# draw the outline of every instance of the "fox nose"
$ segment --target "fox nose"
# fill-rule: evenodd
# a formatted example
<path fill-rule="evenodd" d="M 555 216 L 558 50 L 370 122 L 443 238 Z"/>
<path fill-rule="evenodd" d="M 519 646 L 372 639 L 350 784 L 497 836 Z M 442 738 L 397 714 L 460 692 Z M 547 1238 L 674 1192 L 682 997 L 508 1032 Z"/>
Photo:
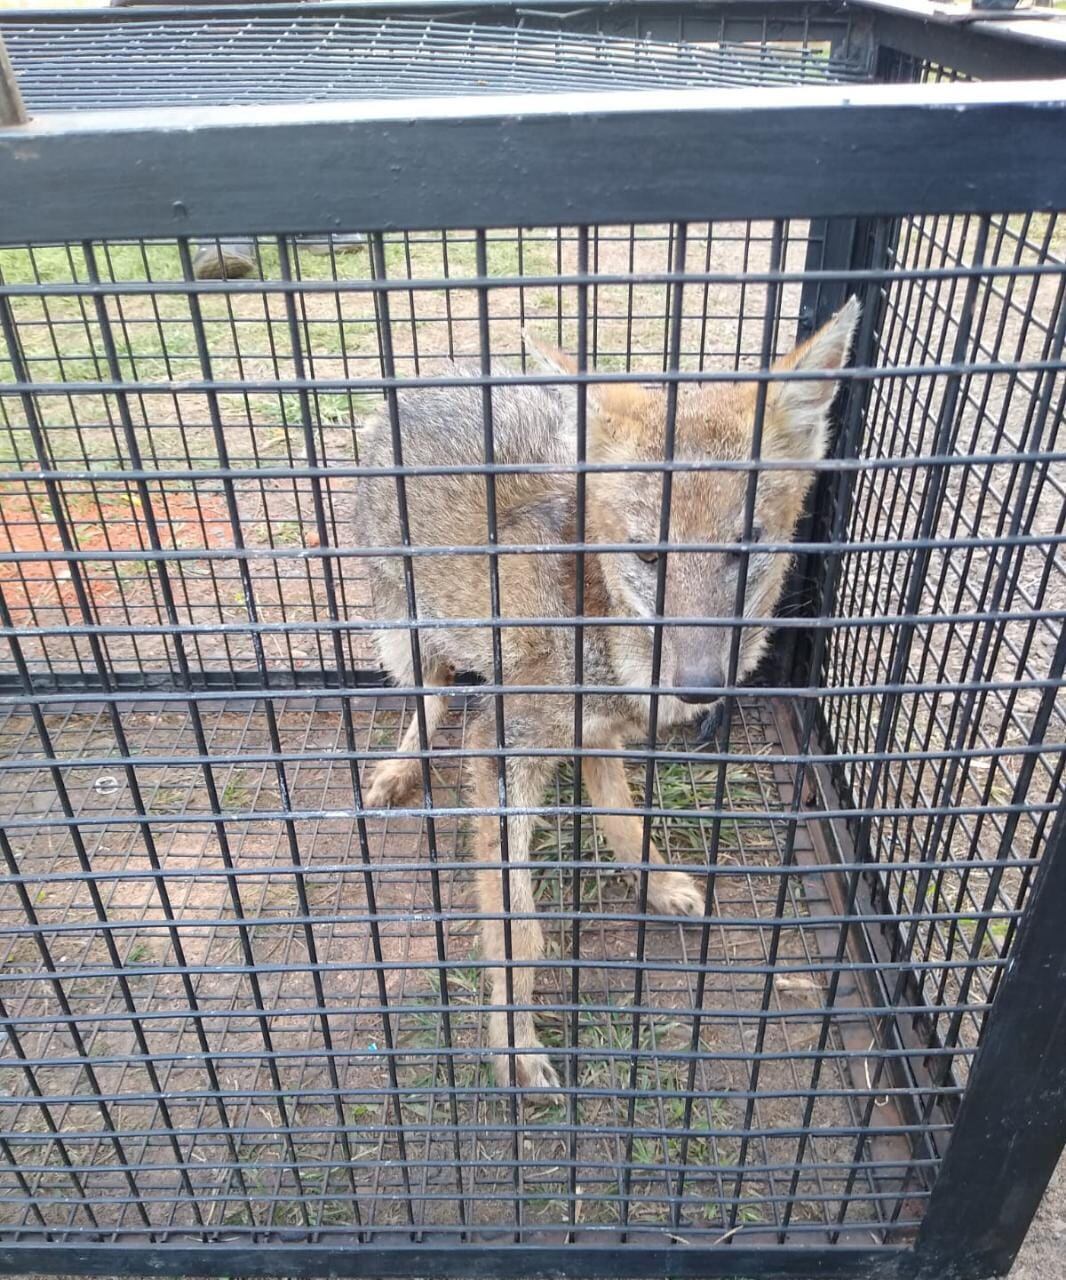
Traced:
<path fill-rule="evenodd" d="M 675 687 L 685 688 L 691 691 L 678 694 L 679 700 L 687 704 L 705 704 L 713 702 L 720 697 L 720 691 L 724 684 L 724 673 L 715 663 L 696 666 L 683 666 L 678 669 L 674 678 Z"/>

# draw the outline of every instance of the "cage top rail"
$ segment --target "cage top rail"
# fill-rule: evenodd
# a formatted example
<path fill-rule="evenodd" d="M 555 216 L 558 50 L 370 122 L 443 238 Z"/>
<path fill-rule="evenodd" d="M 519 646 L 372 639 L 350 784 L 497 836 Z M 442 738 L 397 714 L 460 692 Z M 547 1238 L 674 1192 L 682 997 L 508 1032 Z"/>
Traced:
<path fill-rule="evenodd" d="M 655 222 L 667 207 L 680 219 L 888 215 L 939 212 L 991 212 L 1005 207 L 1052 211 L 1066 207 L 1066 168 L 1049 162 L 1066 136 L 1066 80 L 1020 84 L 823 85 L 783 88 L 651 90 L 636 104 L 631 93 L 494 95 L 441 99 L 52 113 L 0 131 L 0 189 L 20 190 L 21 200 L 5 214 L 3 236 L 8 243 L 100 237 L 251 234 L 558 224 L 561 213 L 567 222 Z M 932 173 L 914 166 L 917 151 L 954 158 Z M 56 190 L 79 189 L 79 205 L 54 199 Z"/>
<path fill-rule="evenodd" d="M 535 27 L 507 28 L 470 22 L 316 14 L 313 6 L 301 14 L 278 18 L 267 12 L 228 18 L 165 18 L 155 23 L 102 24 L 78 20 L 39 26 L 1 26 L 27 109 L 41 112 L 116 108 L 326 101 L 508 93 L 718 87 L 862 81 L 864 69 L 829 57 L 827 48 L 743 45 L 725 41 L 713 46 L 566 32 Z"/>

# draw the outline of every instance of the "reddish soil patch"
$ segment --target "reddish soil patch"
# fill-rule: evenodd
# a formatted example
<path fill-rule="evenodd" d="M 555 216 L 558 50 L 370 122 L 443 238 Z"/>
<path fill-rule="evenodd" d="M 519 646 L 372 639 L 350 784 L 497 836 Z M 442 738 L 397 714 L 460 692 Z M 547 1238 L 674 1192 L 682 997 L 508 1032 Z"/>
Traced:
<path fill-rule="evenodd" d="M 64 519 L 79 552 L 135 551 L 149 553 L 148 513 L 140 496 L 125 489 L 111 493 L 89 491 L 65 495 Z M 150 504 L 163 549 L 211 549 L 233 545 L 223 497 L 200 492 L 176 491 L 155 495 Z M 14 626 L 33 626 L 42 609 L 59 608 L 69 617 L 79 616 L 78 592 L 68 564 L 61 561 L 0 563 L 0 577 Z M 64 552 L 61 528 L 42 485 L 0 486 L 0 552 Z M 91 603 L 105 606 L 147 590 L 147 575 L 141 584 L 130 580 L 128 562 L 107 562 L 95 572 L 83 572 L 82 581 Z M 125 565 L 126 578 L 119 586 Z"/>

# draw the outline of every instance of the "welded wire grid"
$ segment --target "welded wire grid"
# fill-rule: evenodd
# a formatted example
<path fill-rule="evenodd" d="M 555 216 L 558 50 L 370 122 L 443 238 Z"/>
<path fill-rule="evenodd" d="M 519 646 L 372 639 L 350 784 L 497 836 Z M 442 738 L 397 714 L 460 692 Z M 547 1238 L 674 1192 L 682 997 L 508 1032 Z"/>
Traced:
<path fill-rule="evenodd" d="M 4 351 L 1 585 L 5 628 L 0 916 L 3 1041 L 0 1215 L 20 1239 L 295 1240 L 548 1240 L 900 1242 L 917 1226 L 1062 783 L 1063 239 L 1057 219 L 1029 215 L 866 226 L 883 267 L 845 282 L 867 304 L 853 378 L 840 408 L 839 457 L 822 473 L 831 493 L 807 535 L 819 593 L 787 607 L 781 631 L 812 646 L 810 690 L 747 693 L 732 704 L 728 752 L 676 739 L 655 760 L 649 796 L 655 838 L 670 859 L 714 880 L 714 912 L 704 924 L 641 923 L 626 878 L 593 862 L 593 818 L 584 815 L 575 903 L 573 793 L 565 767 L 545 803 L 536 892 L 550 947 L 536 987 L 541 1034 L 575 1083 L 562 1105 L 495 1086 L 486 1061 L 484 987 L 460 796 L 476 702 L 456 698 L 433 757 L 434 861 L 420 810 L 360 818 L 353 773 L 396 751 L 413 705 L 361 685 L 375 670 L 366 638 L 368 562 L 354 554 L 343 499 L 362 428 L 389 380 L 440 377 L 447 355 L 484 355 L 520 371 L 524 325 L 605 372 L 716 377 L 766 367 L 818 300 L 823 229 L 795 223 L 374 236 L 367 250 L 321 255 L 283 239 L 257 245 L 263 281 L 192 285 L 189 246 L 121 243 L 2 251 Z M 641 812 L 646 754 L 637 743 L 627 765 Z"/>
<path fill-rule="evenodd" d="M 874 458 L 906 452 L 980 456 L 972 465 L 932 471 L 863 471 L 856 480 L 847 536 L 858 542 L 937 536 L 937 545 L 858 554 L 847 566 L 839 608 L 854 615 L 918 614 L 924 619 L 829 638 L 824 671 L 827 683 L 882 682 L 895 688 L 883 698 L 825 703 L 832 736 L 844 750 L 890 756 L 841 766 L 861 808 L 889 812 L 852 821 L 856 840 L 876 850 L 885 870 L 874 880 L 873 902 L 899 916 L 913 915 L 897 944 L 900 956 L 918 963 L 915 997 L 934 1009 L 926 1034 L 934 1042 L 975 1044 L 1014 934 L 1032 868 L 1027 855 L 1041 846 L 1062 791 L 1063 756 L 1050 745 L 1066 739 L 1066 711 L 1061 694 L 1066 565 L 1061 551 L 1066 476 L 1060 462 L 1035 460 L 1061 450 L 1062 410 L 1063 281 L 1060 274 L 952 277 L 951 267 L 991 263 L 1012 268 L 1047 262 L 1062 252 L 1062 233 L 1054 219 L 1028 215 L 990 222 L 953 218 L 908 220 L 891 258 L 900 267 L 942 271 L 936 281 L 893 281 L 886 290 L 877 361 L 905 366 L 932 357 L 969 368 L 932 384 L 873 384 L 860 456 Z M 952 1069 L 964 1081 L 969 1059 L 961 1056 Z M 940 968 L 940 960 L 967 960 L 966 969 Z M 982 371 L 988 364 L 1009 366 L 995 378 Z M 896 810 L 922 810 L 905 821 Z"/>
<path fill-rule="evenodd" d="M 840 613 L 921 615 L 924 625 L 898 624 L 851 634 L 846 651 L 841 632 L 827 640 L 823 675 L 828 684 L 862 679 L 907 687 L 867 703 L 826 703 L 830 734 L 841 749 L 878 758 L 841 764 L 840 775 L 859 808 L 884 811 L 850 821 L 850 837 L 884 866 L 870 883 L 869 908 L 908 918 L 891 950 L 914 970 L 906 997 L 902 977 L 895 979 L 892 996 L 930 1007 L 919 1034 L 933 1048 L 976 1045 L 1014 937 L 1033 869 L 1030 854 L 1041 849 L 1063 787 L 1063 756 L 1053 746 L 1066 740 L 1066 706 L 1061 695 L 1066 569 L 1061 547 L 1066 476 L 1059 459 L 1066 389 L 1061 375 L 1064 329 L 1062 264 L 1066 243 L 1061 217 L 1024 214 L 994 219 L 945 217 L 902 220 L 883 252 L 897 275 L 882 291 L 883 314 L 872 363 L 905 366 L 932 359 L 964 370 L 929 384 L 873 383 L 864 401 L 865 427 L 858 454 L 871 459 L 908 453 L 981 457 L 981 462 L 934 471 L 862 470 L 853 485 L 846 537 L 858 542 L 935 536 L 937 545 L 858 555 L 847 564 L 838 605 Z M 887 70 L 890 80 L 959 80 L 952 69 L 899 55 Z M 970 1053 L 943 1056 L 932 1080 L 967 1080 Z M 936 1100 L 925 1094 L 919 1114 L 932 1115 Z M 927 272 L 931 278 L 903 279 L 903 272 Z"/>
<path fill-rule="evenodd" d="M 33 26 L 20 22 L 0 23 L 27 109 L 41 112 L 117 108 L 268 103 L 539 92 L 578 92 L 851 82 L 866 79 L 863 66 L 831 55 L 829 44 L 798 39 L 787 42 L 669 42 L 612 34 L 587 34 L 527 25 L 514 28 L 470 22 L 323 15 L 312 12 L 291 16 L 249 15 L 121 22 L 77 19 Z"/>

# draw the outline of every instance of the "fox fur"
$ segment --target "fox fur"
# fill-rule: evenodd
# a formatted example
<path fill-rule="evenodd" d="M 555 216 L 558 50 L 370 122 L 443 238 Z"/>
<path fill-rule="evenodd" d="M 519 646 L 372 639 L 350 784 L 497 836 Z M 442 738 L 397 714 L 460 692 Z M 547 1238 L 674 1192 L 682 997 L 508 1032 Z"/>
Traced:
<path fill-rule="evenodd" d="M 498 545 L 564 546 L 576 540 L 574 472 L 577 398 L 574 386 L 495 386 L 490 399 L 495 461 L 502 464 L 557 464 L 560 470 L 495 474 Z M 704 702 L 726 681 L 733 627 L 669 626 L 669 617 L 734 617 L 740 554 L 692 551 L 668 553 L 657 724 L 664 730 L 702 714 L 684 691 Z M 786 543 L 792 539 L 813 474 L 804 465 L 826 456 L 829 408 L 838 383 L 828 379 L 768 383 L 760 456 L 797 462 L 796 468 L 762 472 L 758 480 L 752 542 Z M 423 619 L 485 619 L 485 627 L 422 628 L 419 643 L 424 685 L 445 687 L 460 670 L 493 679 L 489 559 L 482 555 L 411 557 L 417 615 Z M 606 625 L 584 628 L 583 681 L 612 691 L 583 697 L 583 747 L 609 751 L 648 733 L 649 697 L 626 690 L 652 686 L 653 627 Z M 398 406 L 404 466 L 484 465 L 483 390 L 472 385 L 400 392 Z M 508 1081 L 510 1056 L 521 1088 L 555 1087 L 558 1079 L 535 1029 L 531 1007 L 535 972 L 528 964 L 512 969 L 514 1041 L 509 1040 L 503 921 L 488 919 L 482 924 L 482 952 L 491 965 L 489 1039 L 501 1084 Z M 675 458 L 742 461 L 751 458 L 757 384 L 682 385 L 676 411 Z M 614 463 L 663 460 L 667 396 L 632 385 L 588 386 L 588 457 Z M 485 546 L 489 530 L 485 475 L 469 474 L 405 477 L 410 539 L 415 547 Z M 743 537 L 747 471 L 674 472 L 670 509 L 669 543 L 732 543 Z M 658 543 L 663 474 L 648 471 L 587 474 L 586 542 L 603 544 Z M 562 551 L 498 556 L 500 617 L 521 619 L 574 616 L 577 558 Z M 658 566 L 646 555 L 589 551 L 584 558 L 584 615 L 597 619 L 654 617 Z M 499 629 L 504 684 L 534 687 L 572 682 L 576 664 L 574 628 L 530 625 Z M 782 591 L 790 557 L 755 548 L 750 552 L 743 614 L 756 622 L 742 627 L 736 679 L 750 675 L 764 651 L 769 624 Z M 574 698 L 515 692 L 504 697 L 505 734 L 509 747 L 572 747 Z M 397 485 L 393 477 L 361 477 L 353 516 L 359 544 L 367 548 L 401 546 Z M 773 366 L 776 372 L 838 371 L 846 362 L 860 310 L 853 298 L 811 338 Z M 653 844 L 648 879 L 648 907 L 669 916 L 703 916 L 705 891 L 690 874 L 669 867 Z M 512 957 L 525 963 L 542 958 L 543 946 L 528 869 L 509 870 Z M 480 912 L 488 916 L 503 914 L 499 818 L 476 818 L 475 858 L 490 865 L 476 872 Z M 581 769 L 590 800 L 598 809 L 632 810 L 632 800 L 620 758 L 587 756 Z M 505 799 L 510 810 L 539 806 L 556 761 L 531 755 L 507 758 Z M 418 759 L 380 762 L 364 799 L 369 807 L 401 805 L 419 790 L 422 776 Z M 403 559 L 383 555 L 372 569 L 374 615 L 383 621 L 408 619 Z M 641 861 L 642 819 L 619 814 L 597 817 L 598 828 L 617 857 L 631 864 Z M 375 633 L 382 663 L 398 685 L 414 683 L 410 633 L 402 628 Z M 383 412 L 361 437 L 361 463 L 370 466 L 395 466 L 389 416 Z M 474 757 L 471 762 L 473 804 L 500 806 L 496 759 Z M 515 813 L 508 817 L 509 861 L 528 864 L 535 819 Z M 497 733 L 491 697 L 471 721 L 472 748 L 495 749 Z M 426 730 L 431 739 L 447 708 L 445 696 L 425 697 Z M 564 374 L 575 368 L 561 353 L 542 353 L 537 359 Z M 419 749 L 417 718 L 404 735 L 401 751 Z"/>

